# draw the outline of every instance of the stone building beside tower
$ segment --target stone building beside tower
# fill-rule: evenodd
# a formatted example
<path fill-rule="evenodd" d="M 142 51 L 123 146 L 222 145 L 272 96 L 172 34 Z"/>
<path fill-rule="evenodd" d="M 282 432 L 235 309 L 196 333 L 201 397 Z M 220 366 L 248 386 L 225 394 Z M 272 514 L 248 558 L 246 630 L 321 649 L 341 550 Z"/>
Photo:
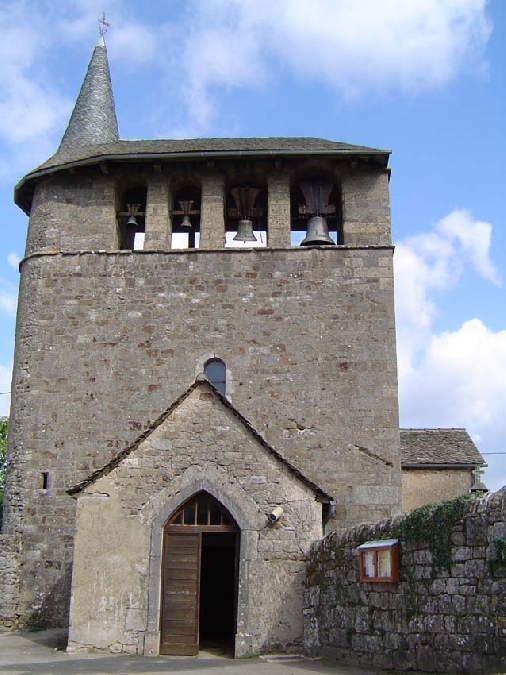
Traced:
<path fill-rule="evenodd" d="M 30 217 L 20 285 L 3 534 L 0 543 L 4 593 L 0 616 L 9 625 L 70 625 L 69 647 L 141 653 L 196 653 L 205 642 L 230 645 L 237 656 L 277 649 L 297 648 L 302 634 L 302 584 L 308 547 L 327 529 L 390 517 L 402 509 L 388 159 L 388 151 L 312 138 L 256 138 L 124 141 L 119 138 L 105 45 L 102 38 L 94 51 L 67 129 L 56 154 L 22 179 L 16 188 L 16 202 Z"/>

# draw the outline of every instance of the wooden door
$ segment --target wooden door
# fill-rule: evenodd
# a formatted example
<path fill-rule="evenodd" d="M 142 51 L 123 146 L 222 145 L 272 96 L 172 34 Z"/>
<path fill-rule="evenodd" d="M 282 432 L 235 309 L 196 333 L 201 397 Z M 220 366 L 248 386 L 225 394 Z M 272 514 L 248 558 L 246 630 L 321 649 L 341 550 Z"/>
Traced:
<path fill-rule="evenodd" d="M 174 533 L 165 530 L 164 537 L 162 592 L 161 637 L 160 654 L 193 655 L 198 654 L 199 644 L 199 603 L 201 540 L 201 534 L 197 532 L 180 532 Z"/>

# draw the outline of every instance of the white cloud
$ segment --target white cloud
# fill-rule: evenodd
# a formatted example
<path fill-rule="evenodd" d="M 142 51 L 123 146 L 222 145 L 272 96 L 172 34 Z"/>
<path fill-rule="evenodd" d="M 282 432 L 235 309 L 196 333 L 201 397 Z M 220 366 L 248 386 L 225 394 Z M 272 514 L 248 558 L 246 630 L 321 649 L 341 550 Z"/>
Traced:
<path fill-rule="evenodd" d="M 98 40 L 98 21 L 102 17 L 105 7 L 106 11 L 106 20 L 114 23 L 117 16 L 121 15 L 123 2 L 115 0 L 108 0 L 107 4 L 99 0 L 69 0 L 65 2 L 61 2 L 57 12 L 53 17 L 58 27 L 60 39 L 65 42 L 72 43 L 88 40 L 93 34 Z"/>
<path fill-rule="evenodd" d="M 70 102 L 64 98 L 50 85 L 44 86 L 32 80 L 18 68 L 13 67 L 4 69 L 1 79 L 3 94 L 0 103 L 0 136 L 10 143 L 24 142 L 52 131 L 56 125 L 61 124 L 67 116 L 70 109 Z"/>
<path fill-rule="evenodd" d="M 471 211 L 460 209 L 452 212 L 436 223 L 433 231 L 421 233 L 397 243 L 394 259 L 396 279 L 396 308 L 398 343 L 399 374 L 409 373 L 413 367 L 413 360 L 420 349 L 426 345 L 429 339 L 433 322 L 438 313 L 436 301 L 438 293 L 455 286 L 461 277 L 465 264 L 469 263 L 478 275 L 500 286 L 500 276 L 490 257 L 491 236 L 492 228 L 490 224 L 473 219 Z"/>
<path fill-rule="evenodd" d="M 107 43 L 109 52 L 114 60 L 130 63 L 135 66 L 140 66 L 145 64 L 155 57 L 159 56 L 157 38 L 155 32 L 147 27 L 137 24 L 129 23 L 131 24 L 121 24 L 107 35 Z"/>
<path fill-rule="evenodd" d="M 173 22 L 168 11 L 166 23 L 150 26 L 132 0 L 108 0 L 107 18 L 112 24 L 107 36 L 110 58 L 136 69 L 149 64 L 166 72 L 158 94 L 159 117 L 180 125 L 179 133 L 205 134 L 219 119 L 218 90 L 275 86 L 282 77 L 293 76 L 333 89 L 339 99 L 400 92 L 414 94 L 442 87 L 463 71 L 485 69 L 483 53 L 492 27 L 486 15 L 486 0 L 357 0 L 230 0 L 189 0 Z M 102 0 L 63 0 L 45 3 L 28 0 L 7 0 L 0 9 L 3 39 L 0 48 L 2 100 L 0 104 L 0 137 L 8 143 L 31 144 L 31 149 L 64 128 L 74 98 L 63 95 L 43 66 L 61 45 L 89 42 L 97 36 L 97 21 L 103 10 Z"/>
<path fill-rule="evenodd" d="M 11 386 L 12 369 L 12 365 L 5 366 L 7 365 L 0 364 L 0 415 L 1 417 L 9 415 L 10 403 L 10 394 L 9 394 Z"/>
<path fill-rule="evenodd" d="M 477 275 L 496 285 L 501 281 L 490 257 L 492 228 L 490 224 L 475 220 L 467 210 L 456 210 L 437 222 L 433 230 L 407 239 L 397 244 L 394 258 L 396 281 L 396 310 L 399 374 L 400 413 L 402 426 L 440 427 L 465 427 L 478 440 L 482 452 L 499 452 L 504 450 L 503 440 L 506 436 L 506 330 L 493 331 L 477 318 L 470 318 L 454 330 L 436 334 L 433 329 L 443 292 L 457 284 L 467 262 Z M 494 490 L 506 483 L 506 464 L 500 456 L 484 456 L 490 467 L 486 475 L 486 483 Z"/>
<path fill-rule="evenodd" d="M 394 92 L 414 94 L 443 87 L 465 69 L 484 70 L 483 52 L 491 31 L 491 25 L 485 13 L 486 0 L 418 0 L 414 3 L 403 0 L 356 0 L 351 3 L 346 0 L 216 0 L 212 3 L 194 0 L 186 14 L 191 20 L 186 27 L 181 54 L 181 79 L 190 95 L 187 101 L 190 115 L 204 129 L 214 114 L 213 91 L 214 87 L 260 87 L 273 80 L 277 69 L 314 82 L 334 89 L 339 97 L 349 99 L 373 93 L 382 95 Z"/>
<path fill-rule="evenodd" d="M 17 271 L 19 267 L 19 264 L 21 259 L 19 255 L 16 253 L 12 252 L 8 254 L 7 258 L 7 262 L 11 267 Z"/>
<path fill-rule="evenodd" d="M 38 57 L 50 46 L 50 38 L 45 20 L 40 12 L 31 12 L 27 3 L 5 4 L 0 9 L 0 21 L 3 37 L 0 47 L 0 59 L 2 66 L 0 73 L 0 87 L 2 91 L 0 102 L 0 138 L 12 143 L 33 139 L 50 131 L 66 113 L 70 103 L 63 98 L 54 87 L 48 77 L 45 81 L 35 76 Z"/>
<path fill-rule="evenodd" d="M 13 285 L 6 281 L 0 279 L 0 313 L 4 312 L 10 316 L 15 316 L 16 312 L 17 302 L 17 294 L 16 290 Z"/>
<path fill-rule="evenodd" d="M 5 143 L 5 154 L 0 160 L 0 177 L 12 179 L 12 175 L 44 159 L 45 149 L 48 145 L 48 138 L 57 126 L 62 126 L 72 104 L 58 91 L 48 74 L 43 73 L 40 64 L 51 45 L 51 32 L 47 20 L 40 10 L 36 10 L 27 2 L 14 3 L 3 3 L 0 9 L 0 24 L 2 28 L 2 40 L 0 46 L 0 87 L 2 94 L 0 101 L 0 141 Z"/>
<path fill-rule="evenodd" d="M 486 327 L 479 319 L 475 318 L 465 322 L 456 330 L 432 336 L 419 362 L 413 372 L 403 379 L 403 413 L 409 417 L 430 418 L 435 426 L 471 426 L 477 431 L 494 423 L 501 424 L 506 434 L 506 330 L 495 332 Z"/>
<path fill-rule="evenodd" d="M 498 271 L 491 261 L 489 255 L 492 227 L 489 223 L 473 220 L 471 213 L 466 210 L 455 210 L 440 221 L 437 226 L 442 235 L 453 241 L 458 242 L 461 252 L 470 262 L 479 275 L 497 285 L 501 286 L 501 280 Z"/>
<path fill-rule="evenodd" d="M 110 29 L 106 29 L 106 40 L 109 51 L 109 57 L 114 60 L 138 66 L 160 56 L 157 43 L 157 35 L 160 26 L 149 27 L 142 22 L 140 18 L 132 17 L 136 12 L 135 6 L 125 0 L 108 0 L 106 10 L 106 20 L 110 25 Z M 62 11 L 55 17 L 63 40 L 68 43 L 88 41 L 93 34 L 98 38 L 99 18 L 103 15 L 104 5 L 103 0 L 74 0 L 66 3 Z"/>

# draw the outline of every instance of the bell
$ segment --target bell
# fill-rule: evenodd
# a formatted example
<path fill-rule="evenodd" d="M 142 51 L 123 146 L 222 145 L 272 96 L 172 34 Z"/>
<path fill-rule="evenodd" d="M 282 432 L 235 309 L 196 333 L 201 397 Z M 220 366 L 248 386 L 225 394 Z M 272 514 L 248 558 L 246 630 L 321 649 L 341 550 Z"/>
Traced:
<path fill-rule="evenodd" d="M 128 220 L 126 224 L 127 226 L 136 227 L 138 226 L 138 222 L 135 216 L 133 215 L 131 215 Z"/>
<path fill-rule="evenodd" d="M 301 246 L 322 245 L 335 245 L 335 242 L 330 237 L 326 219 L 321 216 L 313 216 L 308 222 L 306 236 L 300 244 Z"/>
<path fill-rule="evenodd" d="M 181 228 L 189 229 L 193 228 L 192 227 L 191 221 L 189 215 L 193 204 L 193 200 L 179 200 L 179 204 L 184 216 L 182 221 L 180 225 Z"/>
<path fill-rule="evenodd" d="M 238 224 L 237 234 L 234 236 L 233 240 L 235 241 L 250 242 L 257 241 L 257 240 L 253 232 L 253 224 L 252 220 L 248 219 L 241 219 Z"/>

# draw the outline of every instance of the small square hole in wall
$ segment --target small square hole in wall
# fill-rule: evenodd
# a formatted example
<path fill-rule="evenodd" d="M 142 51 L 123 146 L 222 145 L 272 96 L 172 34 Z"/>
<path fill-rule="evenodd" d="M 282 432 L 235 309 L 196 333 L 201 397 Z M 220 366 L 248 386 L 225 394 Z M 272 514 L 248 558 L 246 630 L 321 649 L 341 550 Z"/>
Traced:
<path fill-rule="evenodd" d="M 49 472 L 46 471 L 41 473 L 41 489 L 46 490 L 49 488 Z"/>

